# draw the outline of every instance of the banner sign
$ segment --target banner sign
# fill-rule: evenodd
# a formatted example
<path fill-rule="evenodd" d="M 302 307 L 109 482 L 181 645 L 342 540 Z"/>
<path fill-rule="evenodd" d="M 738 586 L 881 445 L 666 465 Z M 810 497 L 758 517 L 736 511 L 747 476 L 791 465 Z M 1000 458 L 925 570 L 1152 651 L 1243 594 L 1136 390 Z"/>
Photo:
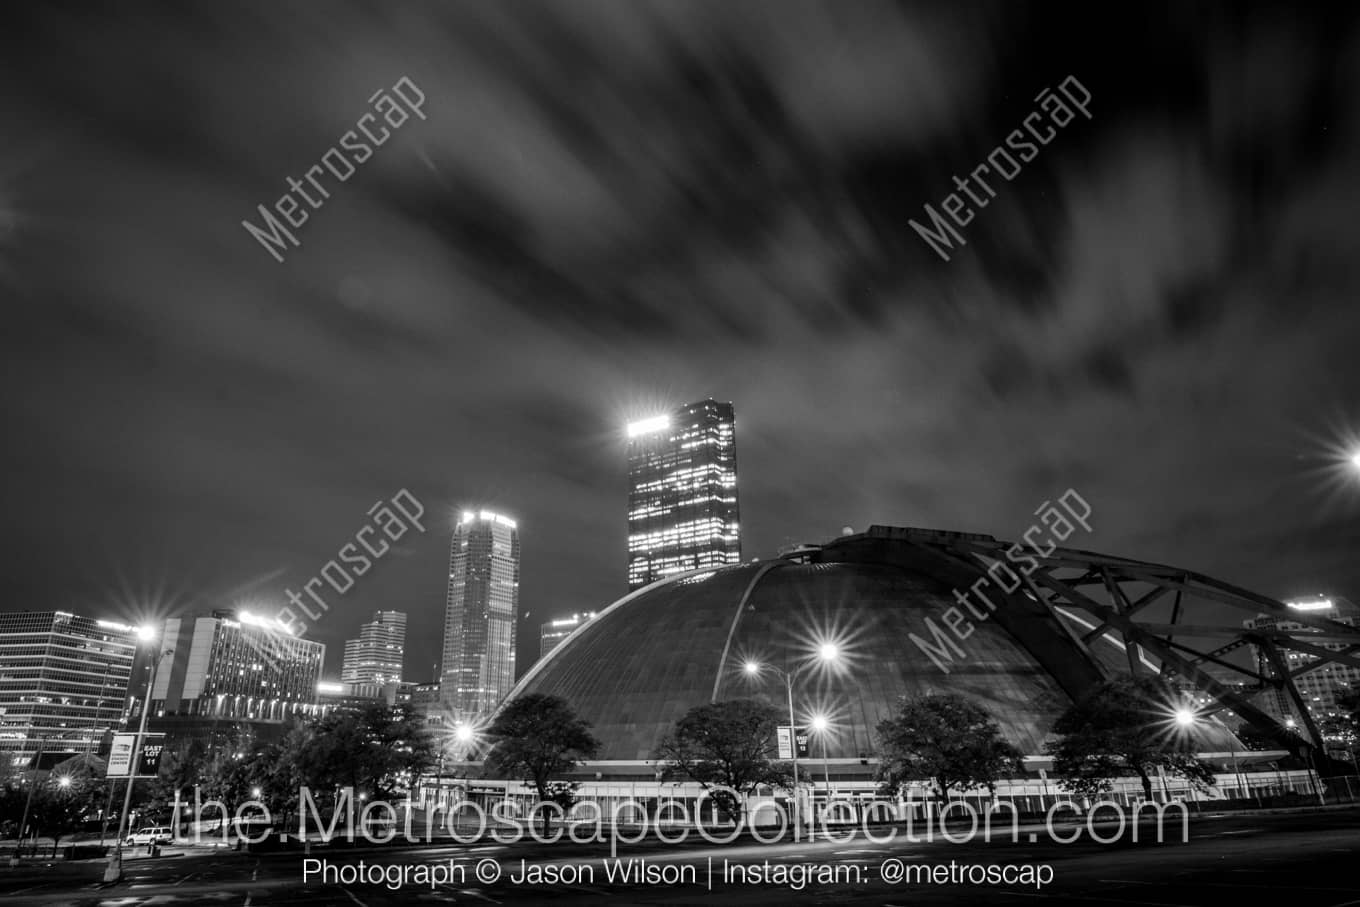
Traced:
<path fill-rule="evenodd" d="M 133 752 L 137 734 L 114 734 L 108 763 L 107 778 L 129 777 Z M 161 757 L 163 753 L 165 733 L 143 734 L 142 747 L 139 756 L 136 777 L 154 777 L 158 774 Z"/>
<path fill-rule="evenodd" d="M 138 768 L 136 773 L 138 777 L 158 777 L 161 758 L 165 748 L 164 740 L 165 734 L 144 734 L 142 747 L 138 763 Z"/>
<path fill-rule="evenodd" d="M 777 726 L 777 746 L 779 759 L 793 759 L 793 750 L 790 739 L 796 739 L 798 758 L 807 758 L 809 753 L 808 747 L 809 739 L 808 730 L 801 728 L 797 729 L 796 735 L 791 733 L 792 729 L 788 726 Z"/>

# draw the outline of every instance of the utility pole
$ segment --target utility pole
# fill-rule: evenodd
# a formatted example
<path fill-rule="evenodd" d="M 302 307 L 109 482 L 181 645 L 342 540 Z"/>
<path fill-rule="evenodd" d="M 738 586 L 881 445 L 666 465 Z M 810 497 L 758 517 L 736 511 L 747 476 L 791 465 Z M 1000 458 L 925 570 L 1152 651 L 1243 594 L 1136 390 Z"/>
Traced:
<path fill-rule="evenodd" d="M 127 822 L 132 791 L 146 729 L 152 693 L 159 665 L 164 656 L 172 653 L 174 649 L 165 649 L 159 651 L 153 656 L 137 733 L 134 743 L 124 800 L 114 852 L 110 859 L 103 879 L 107 883 L 120 881 L 122 877 L 122 843 L 124 835 L 124 826 Z"/>
<path fill-rule="evenodd" d="M 26 799 L 25 808 L 16 839 L 15 851 L 10 861 L 10 867 L 18 866 L 20 860 L 20 853 L 24 834 L 26 829 L 32 801 L 37 785 L 37 773 L 40 767 L 41 758 L 43 754 L 46 737 L 38 737 L 38 748 L 34 760 L 34 768 L 33 773 L 29 780 L 29 789 Z"/>

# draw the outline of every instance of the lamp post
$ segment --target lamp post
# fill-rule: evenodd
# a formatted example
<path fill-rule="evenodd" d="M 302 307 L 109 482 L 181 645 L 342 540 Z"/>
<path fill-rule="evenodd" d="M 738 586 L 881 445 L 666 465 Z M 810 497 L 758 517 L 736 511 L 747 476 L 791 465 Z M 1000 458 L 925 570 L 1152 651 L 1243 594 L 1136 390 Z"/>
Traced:
<path fill-rule="evenodd" d="M 134 741 L 124 800 L 114 847 L 114 852 L 110 857 L 104 876 L 104 882 L 109 883 L 120 881 L 122 877 L 122 844 L 125 832 L 124 828 L 128 817 L 131 795 L 145 733 L 151 698 L 160 662 L 164 656 L 172 653 L 173 649 L 159 649 L 152 657 L 151 670 L 148 680 L 137 734 Z M 152 639 L 156 631 L 150 627 L 141 627 L 138 632 L 138 637 L 144 641 Z"/>
<path fill-rule="evenodd" d="M 1239 754 L 1236 748 L 1237 743 L 1234 735 L 1230 755 L 1232 761 L 1235 778 L 1243 794 L 1244 800 L 1248 792 L 1244 777 L 1241 772 L 1238 759 Z M 1180 708 L 1175 714 L 1175 720 L 1180 727 L 1188 729 L 1198 723 L 1198 716 L 1193 708 Z"/>
<path fill-rule="evenodd" d="M 830 725 L 828 719 L 823 715 L 814 715 L 811 728 L 817 732 L 821 744 L 824 773 L 824 780 L 826 787 L 827 798 L 829 803 L 831 796 L 831 787 L 829 779 L 829 767 L 826 738 Z"/>
<path fill-rule="evenodd" d="M 20 853 L 33 797 L 37 784 L 37 772 L 40 768 L 40 764 L 47 738 L 40 736 L 36 754 L 34 758 L 34 770 L 32 775 L 29 779 L 29 788 L 16 842 L 15 851 L 10 860 L 10 867 L 18 866 L 20 860 Z M 36 854 L 36 841 L 33 848 Z"/>
<path fill-rule="evenodd" d="M 783 680 L 786 688 L 790 727 L 790 738 L 793 767 L 793 822 L 796 836 L 801 821 L 798 786 L 799 780 L 798 751 L 795 716 L 793 701 L 793 687 L 795 682 L 808 667 L 818 663 L 826 664 L 838 662 L 840 656 L 839 647 L 833 643 L 828 642 L 818 646 L 815 658 L 804 662 L 790 670 L 754 661 L 747 661 L 744 665 L 745 673 L 751 677 L 758 677 L 763 671 L 768 670 Z"/>

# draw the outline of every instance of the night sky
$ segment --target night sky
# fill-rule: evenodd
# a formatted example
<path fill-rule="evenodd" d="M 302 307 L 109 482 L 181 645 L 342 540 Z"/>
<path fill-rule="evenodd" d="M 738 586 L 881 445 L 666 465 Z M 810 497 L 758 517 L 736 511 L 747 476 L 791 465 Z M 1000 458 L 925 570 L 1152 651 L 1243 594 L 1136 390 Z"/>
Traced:
<path fill-rule="evenodd" d="M 1019 536 L 1044 502 L 1073 487 L 1094 507 L 1093 532 L 1067 540 L 1076 547 L 1178 564 L 1278 597 L 1321 591 L 1360 600 L 1360 474 L 1344 462 L 1360 441 L 1360 18 L 1351 10 L 1239 4 L 643 2 L 17 5 L 0 31 L 0 291 L 4 312 L 4 606 L 141 619 L 236 605 L 274 611 L 367 523 L 369 507 L 405 488 L 426 504 L 428 532 L 410 533 L 313 626 L 338 674 L 340 646 L 376 608 L 409 612 L 407 679 L 425 680 L 439 651 L 452 517 L 465 506 L 494 508 L 519 520 L 522 547 L 520 667 L 535 658 L 541 620 L 607 604 L 625 591 L 625 422 L 708 396 L 735 403 L 744 557 L 878 523 Z M 284 194 L 403 76 L 424 93 L 423 120 L 413 116 L 323 201 L 279 263 L 241 225 Z M 965 245 L 944 261 L 912 229 L 1068 75 L 1094 100 L 962 229 Z"/>

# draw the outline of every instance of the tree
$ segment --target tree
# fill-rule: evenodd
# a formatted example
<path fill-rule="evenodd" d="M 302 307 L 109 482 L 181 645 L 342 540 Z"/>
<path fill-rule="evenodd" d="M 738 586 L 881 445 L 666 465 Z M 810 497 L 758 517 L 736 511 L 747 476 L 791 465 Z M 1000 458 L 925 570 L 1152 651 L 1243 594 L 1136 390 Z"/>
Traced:
<path fill-rule="evenodd" d="M 530 694 L 513 700 L 498 713 L 486 733 L 493 744 L 485 759 L 486 766 L 507 776 L 520 776 L 533 785 L 541 803 L 555 803 L 565 811 L 575 802 L 576 784 L 563 780 L 559 776 L 597 754 L 601 744 L 590 732 L 590 725 L 579 717 L 562 697 L 543 694 Z M 543 825 L 545 834 L 550 826 L 549 810 L 543 811 Z"/>
<path fill-rule="evenodd" d="M 878 776 L 885 793 L 897 794 L 907 781 L 927 780 L 932 781 L 941 802 L 947 800 L 951 789 L 964 790 L 982 785 L 993 791 L 998 778 L 1019 771 L 1021 752 L 1003 738 L 999 727 L 986 711 L 972 701 L 958 694 L 933 694 L 901 698 L 898 715 L 880 723 L 877 728 L 882 756 Z"/>
<path fill-rule="evenodd" d="M 288 727 L 281 739 L 266 745 L 256 756 L 255 762 L 260 778 L 261 798 L 282 829 L 293 827 L 292 818 L 299 805 L 300 790 L 304 782 L 303 769 L 305 754 L 312 743 L 311 729 L 305 723 L 295 722 Z"/>
<path fill-rule="evenodd" d="M 1090 797 L 1112 790 L 1112 780 L 1132 772 L 1140 778 L 1145 798 L 1152 799 L 1151 773 L 1159 768 L 1184 778 L 1202 789 L 1215 783 L 1212 768 L 1194 757 L 1194 734 L 1185 733 L 1175 722 L 1179 694 L 1158 677 L 1117 677 L 1098 686 L 1060 716 L 1052 728 L 1059 737 L 1045 745 L 1046 752 L 1054 757 L 1054 770 L 1066 790 Z"/>
<path fill-rule="evenodd" d="M 88 815 L 101 807 L 107 787 L 103 774 L 105 766 L 102 759 L 81 756 L 76 756 L 54 766 L 47 778 L 36 782 L 39 786 L 35 790 L 29 819 L 32 827 L 40 833 L 53 839 L 52 854 L 55 858 L 60 839 L 80 829 Z"/>
<path fill-rule="evenodd" d="M 304 747 L 297 740 L 291 744 L 298 780 L 319 791 L 349 787 L 376 800 L 388 801 L 395 794 L 406 793 L 413 778 L 434 763 L 434 750 L 431 740 L 414 716 L 412 707 L 407 703 L 395 708 L 379 702 L 358 710 L 332 712 L 309 726 L 309 739 Z"/>
<path fill-rule="evenodd" d="M 656 757 L 666 762 L 668 774 L 685 776 L 709 790 L 718 809 L 736 825 L 741 819 L 744 798 L 760 785 L 789 786 L 793 778 L 787 766 L 776 762 L 775 738 L 780 716 L 779 710 L 758 700 L 739 699 L 701 705 L 691 709 L 678 721 L 674 729 L 658 746 Z"/>

